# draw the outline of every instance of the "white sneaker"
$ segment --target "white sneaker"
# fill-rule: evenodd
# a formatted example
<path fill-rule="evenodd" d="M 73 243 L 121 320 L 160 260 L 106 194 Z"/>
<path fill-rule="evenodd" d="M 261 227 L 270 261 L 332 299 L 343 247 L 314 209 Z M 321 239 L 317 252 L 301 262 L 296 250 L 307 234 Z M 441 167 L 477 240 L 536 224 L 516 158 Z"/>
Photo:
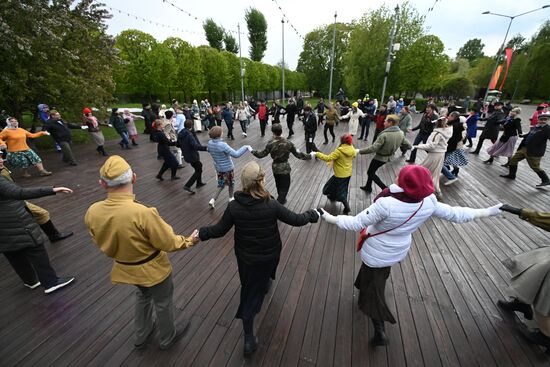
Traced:
<path fill-rule="evenodd" d="M 31 285 L 29 284 L 24 283 L 24 285 L 30 289 L 34 289 L 41 285 L 40 281 L 36 282 L 36 283 Z"/>
<path fill-rule="evenodd" d="M 455 178 L 450 180 L 444 183 L 444 185 L 448 185 L 447 186 L 452 184 L 456 182 L 459 178 L 457 177 Z"/>
<path fill-rule="evenodd" d="M 232 198 L 229 198 L 229 202 L 233 201 L 234 199 L 234 197 L 230 197 Z"/>
<path fill-rule="evenodd" d="M 215 200 L 213 197 L 208 203 L 211 208 L 214 209 L 215 205 Z"/>
<path fill-rule="evenodd" d="M 74 281 L 76 279 L 73 277 L 63 277 L 58 279 L 57 284 L 49 288 L 45 289 L 44 293 L 48 294 L 68 285 Z"/>

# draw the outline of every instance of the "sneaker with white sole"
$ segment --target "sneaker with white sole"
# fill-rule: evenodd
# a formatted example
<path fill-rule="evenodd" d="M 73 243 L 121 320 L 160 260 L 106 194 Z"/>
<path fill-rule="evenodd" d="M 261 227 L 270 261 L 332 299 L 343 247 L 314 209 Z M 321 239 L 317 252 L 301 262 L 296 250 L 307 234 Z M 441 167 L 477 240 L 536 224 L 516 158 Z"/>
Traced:
<path fill-rule="evenodd" d="M 234 199 L 234 197 L 230 197 L 232 198 L 229 198 L 229 202 L 233 201 Z"/>
<path fill-rule="evenodd" d="M 56 284 L 44 290 L 46 291 L 43 291 L 47 294 L 51 293 L 59 289 L 68 285 L 74 281 L 76 277 L 62 277 L 57 280 Z"/>
<path fill-rule="evenodd" d="M 459 178 L 455 178 L 453 179 L 452 179 L 444 183 L 444 185 L 448 185 L 447 186 L 452 184 L 456 182 L 456 180 L 457 182 Z"/>
<path fill-rule="evenodd" d="M 213 197 L 208 203 L 211 208 L 214 209 L 215 205 L 215 200 Z"/>
<path fill-rule="evenodd" d="M 24 285 L 30 289 L 34 289 L 40 286 L 42 282 L 38 281 L 37 282 L 31 285 L 29 284 L 24 283 Z"/>

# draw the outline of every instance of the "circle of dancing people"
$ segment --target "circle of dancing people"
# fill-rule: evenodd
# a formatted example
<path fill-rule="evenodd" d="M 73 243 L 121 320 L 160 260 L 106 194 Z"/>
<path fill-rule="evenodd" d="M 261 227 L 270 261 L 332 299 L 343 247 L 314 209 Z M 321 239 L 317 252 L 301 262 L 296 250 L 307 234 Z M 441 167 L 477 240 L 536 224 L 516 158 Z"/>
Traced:
<path fill-rule="evenodd" d="M 360 232 L 356 248 L 363 261 L 354 283 L 359 292 L 358 307 L 372 322 L 375 331 L 370 343 L 375 347 L 389 344 L 384 325 L 398 322 L 386 302 L 385 287 L 392 267 L 406 258 L 411 246 L 413 233 L 431 217 L 461 223 L 509 212 L 542 228 L 549 230 L 550 214 L 499 204 L 479 209 L 449 206 L 441 201 L 440 173 L 447 178 L 445 185 L 457 182 L 460 169 L 470 161 L 464 143 L 472 145 L 479 119 L 487 121 L 473 154 L 479 154 L 486 139 L 494 143 L 487 151 L 490 157 L 485 163 L 490 164 L 499 156 L 507 157 L 508 179 L 515 179 L 519 161 L 525 160 L 541 179 L 538 189 L 550 185 L 547 174 L 539 167 L 550 136 L 550 113 L 540 110 L 528 133 L 521 132 L 520 108 L 511 108 L 507 114 L 502 111 L 503 103 L 496 102 L 492 113 L 481 119 L 474 107 L 466 117 L 449 107 L 439 115 L 436 104 L 428 104 L 417 127 L 412 127 L 412 115 L 417 111 L 414 104 L 407 106 L 391 97 L 386 105 L 369 98 L 351 103 L 345 99 L 325 104 L 322 98 L 314 108 L 299 97 L 284 106 L 275 100 L 269 109 L 265 102 L 211 107 L 208 101 L 194 101 L 190 109 L 173 100 L 172 108 L 154 111 L 151 105 L 144 105 L 141 117 L 113 108 L 109 123 L 121 137 L 120 146 L 125 150 L 138 145 L 135 119 L 143 118 L 146 132 L 157 145 L 157 153 L 163 164 L 156 178 L 162 182 L 164 172 L 171 169 L 171 180 L 178 180 L 177 171 L 189 164 L 194 172 L 182 188 L 191 195 L 203 186 L 201 152 L 210 153 L 217 177 L 217 191 L 207 204 L 214 209 L 227 185 L 228 203 L 220 220 L 215 224 L 197 229 L 189 236 L 178 235 L 156 210 L 134 200 L 134 187 L 138 182 L 136 174 L 125 159 L 117 155 L 110 155 L 99 170 L 100 184 L 107 197 L 89 207 L 84 219 L 93 241 L 104 254 L 113 259 L 111 281 L 136 286 L 135 329 L 134 348 L 147 348 L 157 327 L 160 350 L 167 350 L 189 330 L 190 320 L 177 320 L 174 311 L 172 269 L 167 253 L 187 249 L 201 242 L 225 236 L 233 227 L 235 252 L 241 287 L 239 304 L 235 317 L 241 319 L 244 334 L 243 355 L 248 358 L 257 350 L 259 342 L 254 321 L 276 276 L 282 247 L 277 221 L 296 227 L 323 221 L 344 230 Z M 107 156 L 100 124 L 90 108 L 84 108 L 82 126 L 65 122 L 57 111 L 51 110 L 43 132 L 32 133 L 20 128 L 15 118 L 8 118 L 0 136 L 0 147 L 5 150 L 0 162 L 0 199 L 3 203 L 0 219 L 1 250 L 25 286 L 33 290 L 41 285 L 48 294 L 75 282 L 75 277 L 59 277 L 49 262 L 43 231 L 52 243 L 69 237 L 72 232 L 60 232 L 51 222 L 48 212 L 25 200 L 60 193 L 72 193 L 71 189 L 63 187 L 41 187 L 22 189 L 14 183 L 3 161 L 16 168 L 36 167 L 42 176 L 52 175 L 44 167 L 40 158 L 26 143 L 26 139 L 50 135 L 62 153 L 62 160 L 71 166 L 77 164 L 72 151 L 71 129 L 87 129 L 101 156 Z M 511 271 L 514 294 L 510 301 L 501 300 L 497 303 L 505 312 L 522 312 L 527 319 L 535 317 L 541 331 L 524 333 L 533 343 L 550 347 L 550 300 L 539 296 L 547 284 L 538 271 L 525 271 L 535 266 L 550 269 L 550 254 L 543 248 L 506 261 L 505 266 Z M 327 162 L 334 172 L 321 191 L 330 201 L 343 203 L 342 216 L 333 204 L 296 214 L 285 206 L 291 185 L 290 154 L 299 160 Z M 371 204 L 354 215 L 348 199 L 354 159 L 367 154 L 374 154 L 367 171 L 367 180 L 362 190 L 371 194 L 373 182 L 381 189 Z M 273 117 L 271 128 L 272 137 L 261 150 L 247 144 L 236 150 L 223 139 L 235 140 L 232 123 L 238 119 L 244 140 L 253 119 L 258 118 L 262 137 L 267 129 L 269 116 Z M 235 167 L 233 162 L 248 152 L 259 159 L 270 156 L 277 195 L 274 199 L 266 187 L 266 172 L 254 160 L 246 163 L 240 173 L 240 188 L 235 192 Z M 399 150 L 403 156 L 412 148 L 407 165 L 401 168 L 394 183 L 385 184 L 377 174 L 378 169 L 389 162 Z M 336 140 L 334 129 L 342 121 L 348 121 L 347 133 L 340 136 L 338 146 L 331 152 L 321 153 L 315 143 L 317 129 L 323 124 L 324 145 Z M 303 123 L 306 152 L 301 152 L 292 141 L 296 118 Z M 359 149 L 353 143 L 367 140 L 371 122 L 375 122 L 373 144 Z M 209 142 L 204 146 L 196 134 L 208 130 Z M 424 161 L 414 165 L 418 149 L 427 152 Z M 286 115 L 288 138 L 283 137 L 281 118 Z M 412 145 L 407 138 L 412 131 L 419 131 Z M 117 232 L 106 230 L 107 224 L 116 226 Z M 523 139 L 514 153 L 518 138 Z M 498 138 L 501 127 L 505 132 Z"/>

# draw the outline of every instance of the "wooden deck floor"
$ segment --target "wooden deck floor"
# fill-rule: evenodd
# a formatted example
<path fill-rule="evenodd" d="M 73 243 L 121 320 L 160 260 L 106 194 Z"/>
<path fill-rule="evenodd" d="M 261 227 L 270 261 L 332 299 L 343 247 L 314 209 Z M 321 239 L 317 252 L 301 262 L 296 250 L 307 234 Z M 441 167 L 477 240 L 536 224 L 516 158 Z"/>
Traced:
<path fill-rule="evenodd" d="M 399 323 L 386 326 L 391 343 L 388 347 L 374 349 L 367 343 L 373 332 L 368 319 L 358 310 L 353 282 L 360 265 L 354 246 L 357 235 L 324 223 L 298 228 L 280 224 L 283 249 L 277 278 L 255 323 L 261 346 L 251 360 L 243 361 L 241 322 L 234 319 L 239 297 L 239 282 L 233 250 L 232 230 L 225 238 L 202 243 L 189 250 L 170 255 L 174 269 L 175 299 L 179 317 L 192 319 L 189 333 L 168 352 L 161 352 L 155 341 L 143 352 L 133 351 L 133 286 L 113 286 L 109 279 L 111 263 L 92 243 L 83 223 L 83 216 L 90 204 L 106 195 L 97 183 L 98 168 L 103 162 L 91 146 L 75 148 L 80 166 L 64 167 L 55 153 L 43 155 L 47 168 L 55 172 L 50 178 L 19 179 L 21 186 L 45 184 L 68 185 L 75 189 L 74 195 L 45 198 L 34 201 L 49 209 L 58 227 L 73 230 L 76 235 L 60 243 L 47 245 L 51 260 L 58 274 L 77 276 L 76 284 L 51 295 L 44 295 L 41 289 L 30 291 L 23 286 L 4 258 L 0 257 L 0 325 L 0 366 L 240 366 L 548 366 L 549 359 L 542 349 L 529 345 L 516 330 L 517 320 L 502 313 L 496 305 L 496 300 L 506 295 L 509 275 L 500 261 L 512 255 L 550 244 L 549 234 L 511 215 L 459 225 L 431 219 L 415 233 L 413 246 L 407 259 L 393 268 L 386 292 Z M 161 214 L 179 233 L 190 234 L 193 229 L 216 222 L 223 212 L 227 198 L 222 195 L 215 210 L 209 210 L 207 203 L 215 189 L 213 165 L 208 154 L 202 154 L 207 185 L 192 197 L 183 192 L 182 184 L 192 171 L 189 166 L 180 171 L 183 180 L 158 182 L 154 178 L 160 165 L 156 158 L 156 146 L 141 136 L 139 148 L 121 152 L 115 141 L 107 143 L 108 151 L 126 156 L 138 175 L 137 198 L 144 203 L 157 207 Z M 489 167 L 482 163 L 483 153 L 460 172 L 460 181 L 449 187 L 443 186 L 445 201 L 452 205 L 480 207 L 499 202 L 549 211 L 550 192 L 533 188 L 539 179 L 524 163 L 520 164 L 518 179 L 512 183 L 497 176 L 504 170 L 497 163 Z M 292 186 L 287 207 L 299 212 L 321 206 L 333 211 L 341 210 L 340 206 L 332 208 L 320 190 L 332 172 L 324 163 L 293 160 Z M 367 207 L 373 199 L 359 189 L 366 179 L 366 172 L 371 156 L 361 156 L 355 163 L 350 188 L 352 215 Z M 262 147 L 268 138 L 260 138 L 256 121 L 246 139 L 240 138 L 240 130 L 236 128 L 237 140 L 231 145 L 251 144 L 257 148 Z M 405 161 L 398 157 L 380 170 L 382 179 L 389 184 Z M 269 190 L 275 192 L 270 166 L 271 159 L 258 160 L 268 171 Z M 253 156 L 246 155 L 236 161 L 236 173 Z M 302 127 L 298 127 L 294 141 L 303 149 Z M 336 145 L 321 145 L 322 139 L 318 134 L 319 147 L 326 152 Z M 542 165 L 550 169 L 548 154 Z M 346 123 L 336 129 L 341 134 L 347 127 Z"/>

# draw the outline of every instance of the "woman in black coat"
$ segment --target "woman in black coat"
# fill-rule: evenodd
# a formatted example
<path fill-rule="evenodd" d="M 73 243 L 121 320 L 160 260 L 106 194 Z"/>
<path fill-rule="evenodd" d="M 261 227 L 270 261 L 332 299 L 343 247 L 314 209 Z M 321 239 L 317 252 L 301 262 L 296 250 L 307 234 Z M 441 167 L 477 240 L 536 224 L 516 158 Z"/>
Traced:
<path fill-rule="evenodd" d="M 244 350 L 245 357 L 251 355 L 257 348 L 257 339 L 253 333 L 253 323 L 255 315 L 260 311 L 264 297 L 269 288 L 271 278 L 273 278 L 279 261 L 282 245 L 278 228 L 278 220 L 293 226 L 301 226 L 318 221 L 319 215 L 314 209 L 301 214 L 294 213 L 272 198 L 265 187 L 265 173 L 256 162 L 249 162 L 243 169 L 241 178 L 242 190 L 235 193 L 234 200 L 230 202 L 221 219 L 217 224 L 199 229 L 199 236 L 201 240 L 222 237 L 235 225 L 234 240 L 241 287 L 240 304 L 235 318 L 242 319 L 245 337 Z"/>
<path fill-rule="evenodd" d="M 44 246 L 45 239 L 38 224 L 27 209 L 24 200 L 54 195 L 58 192 L 71 193 L 70 189 L 63 187 L 48 187 L 22 188 L 0 175 L 0 239 L 0 250 L 28 288 L 34 289 L 41 285 L 45 288 L 45 293 L 50 293 L 69 284 L 74 281 L 74 277 L 59 278 L 50 264 L 47 252 Z"/>
<path fill-rule="evenodd" d="M 521 119 L 519 116 L 521 112 L 520 108 L 516 107 L 511 110 L 503 125 L 503 129 L 504 131 L 499 140 L 494 143 L 487 151 L 491 158 L 483 162 L 487 164 L 492 164 L 495 156 L 504 156 L 508 158 L 508 162 L 502 166 L 507 167 L 509 161 L 515 150 L 515 146 L 519 135 L 522 135 Z"/>
<path fill-rule="evenodd" d="M 164 162 L 159 172 L 156 177 L 158 180 L 163 181 L 163 175 L 166 170 L 171 169 L 171 179 L 174 180 L 181 178 L 176 176 L 178 165 L 179 165 L 177 160 L 173 153 L 170 150 L 170 146 L 175 146 L 176 142 L 170 141 L 164 132 L 164 121 L 161 119 L 155 119 L 153 126 L 153 132 L 152 134 L 154 141 L 158 142 L 157 151 L 158 156 L 163 158 Z"/>

